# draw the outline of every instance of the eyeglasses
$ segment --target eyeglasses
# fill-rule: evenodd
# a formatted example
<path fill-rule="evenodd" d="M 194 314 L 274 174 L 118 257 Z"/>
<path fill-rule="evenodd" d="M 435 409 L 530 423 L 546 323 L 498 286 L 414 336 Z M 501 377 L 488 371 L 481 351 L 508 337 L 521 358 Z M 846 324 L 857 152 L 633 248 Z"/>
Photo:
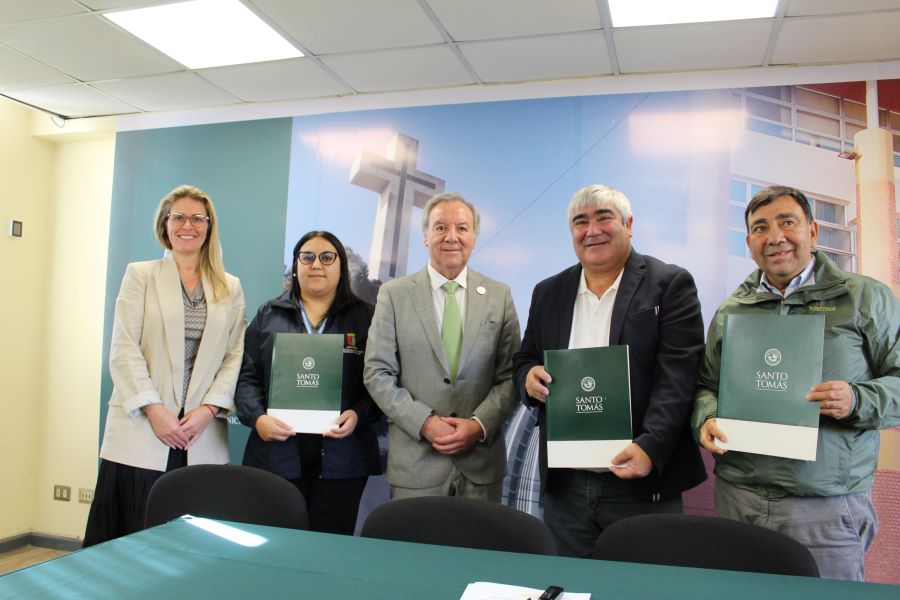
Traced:
<path fill-rule="evenodd" d="M 299 252 L 297 258 L 301 264 L 310 265 L 314 263 L 317 257 L 322 265 L 328 266 L 334 263 L 337 258 L 337 253 L 330 251 L 323 251 L 317 255 L 315 252 L 309 251 Z"/>
<path fill-rule="evenodd" d="M 199 228 L 205 227 L 209 224 L 210 218 L 206 215 L 198 214 L 190 215 L 189 217 L 183 214 L 175 212 L 170 212 L 167 216 L 168 220 L 174 225 L 178 227 L 184 226 L 189 219 L 194 227 Z"/>

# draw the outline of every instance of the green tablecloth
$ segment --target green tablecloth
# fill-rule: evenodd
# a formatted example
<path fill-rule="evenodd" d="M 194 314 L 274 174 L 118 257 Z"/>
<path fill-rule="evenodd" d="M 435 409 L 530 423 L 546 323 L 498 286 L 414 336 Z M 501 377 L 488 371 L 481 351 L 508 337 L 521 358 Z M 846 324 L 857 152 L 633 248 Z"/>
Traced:
<path fill-rule="evenodd" d="M 179 520 L 0 577 L 0 598 L 245 598 L 253 600 L 280 598 L 371 600 L 387 599 L 458 600 L 469 581 L 488 581 L 543 589 L 552 583 L 571 591 L 592 593 L 592 600 L 631 599 L 705 599 L 800 600 L 900 598 L 900 586 L 834 581 L 795 577 L 527 555 L 367 539 L 234 523 L 224 524 L 262 537 L 266 541 L 255 547 L 245 547 L 197 527 L 184 520 Z"/>

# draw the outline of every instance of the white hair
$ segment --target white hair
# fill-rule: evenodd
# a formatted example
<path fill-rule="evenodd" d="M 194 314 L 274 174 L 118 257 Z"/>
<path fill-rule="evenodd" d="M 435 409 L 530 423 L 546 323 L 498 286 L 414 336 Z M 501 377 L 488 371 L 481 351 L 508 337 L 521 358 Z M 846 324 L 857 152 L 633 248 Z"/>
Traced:
<path fill-rule="evenodd" d="M 583 212 L 589 207 L 597 206 L 614 208 L 619 214 L 625 224 L 632 216 L 631 207 L 628 199 L 621 191 L 602 185 L 595 184 L 586 186 L 578 190 L 572 197 L 567 208 L 567 220 L 570 226 L 575 215 Z"/>
<path fill-rule="evenodd" d="M 429 199 L 423 208 L 422 213 L 422 230 L 424 235 L 428 236 L 428 230 L 430 214 L 434 207 L 441 203 L 448 202 L 460 202 L 469 208 L 473 216 L 473 230 L 476 238 L 480 231 L 480 216 L 476 208 L 459 194 L 454 192 L 436 195 Z"/>

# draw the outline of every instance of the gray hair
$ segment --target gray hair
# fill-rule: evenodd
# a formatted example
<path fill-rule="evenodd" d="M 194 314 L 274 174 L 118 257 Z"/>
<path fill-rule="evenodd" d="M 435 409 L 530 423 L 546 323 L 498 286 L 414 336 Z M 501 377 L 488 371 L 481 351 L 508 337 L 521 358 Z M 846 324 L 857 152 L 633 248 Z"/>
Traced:
<path fill-rule="evenodd" d="M 567 208 L 567 221 L 571 227 L 573 217 L 589 207 L 597 206 L 604 207 L 613 207 L 622 218 L 623 222 L 627 222 L 632 216 L 630 203 L 627 197 L 621 192 L 613 188 L 602 185 L 595 184 L 586 186 L 578 190 L 572 197 Z"/>
<path fill-rule="evenodd" d="M 423 234 L 427 236 L 430 213 L 438 204 L 449 202 L 462 202 L 471 212 L 474 219 L 473 227 L 476 238 L 480 231 L 480 216 L 475 206 L 466 200 L 458 193 L 451 192 L 436 195 L 429 199 L 423 208 L 422 213 L 422 228 Z"/>

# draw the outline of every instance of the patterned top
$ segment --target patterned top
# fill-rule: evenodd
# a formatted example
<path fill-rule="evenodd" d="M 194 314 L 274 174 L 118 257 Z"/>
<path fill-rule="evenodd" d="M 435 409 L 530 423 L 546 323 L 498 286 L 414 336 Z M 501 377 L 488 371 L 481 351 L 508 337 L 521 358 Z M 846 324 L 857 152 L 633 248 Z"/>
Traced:
<path fill-rule="evenodd" d="M 185 401 L 194 363 L 197 355 L 205 325 L 207 314 L 207 306 L 202 283 L 198 284 L 192 293 L 188 293 L 182 281 L 182 287 L 185 319 L 184 324 L 185 340 L 184 363 L 184 372 L 182 402 L 182 407 Z"/>

